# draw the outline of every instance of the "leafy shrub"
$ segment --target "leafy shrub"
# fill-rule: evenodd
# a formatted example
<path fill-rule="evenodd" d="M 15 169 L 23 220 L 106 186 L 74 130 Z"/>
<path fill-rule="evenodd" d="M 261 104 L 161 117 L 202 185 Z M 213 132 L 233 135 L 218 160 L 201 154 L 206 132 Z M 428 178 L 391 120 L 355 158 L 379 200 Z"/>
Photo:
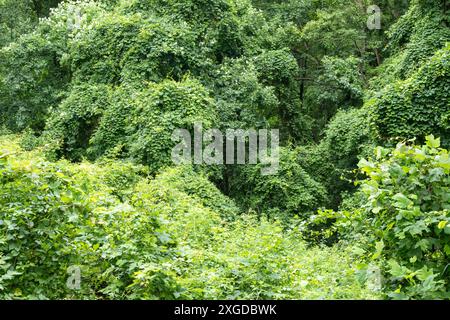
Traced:
<path fill-rule="evenodd" d="M 165 263 L 166 270 L 171 274 L 176 274 L 176 281 L 180 288 L 177 292 L 180 298 L 189 299 L 317 299 L 378 298 L 378 293 L 367 289 L 358 279 L 356 265 L 361 260 L 349 247 L 321 248 L 307 248 L 302 239 L 302 234 L 296 230 L 286 229 L 278 222 L 271 222 L 264 218 L 259 218 L 253 214 L 242 215 L 233 221 L 221 216 L 224 206 L 218 207 L 224 197 L 219 197 L 218 203 L 211 205 L 207 196 L 203 197 L 206 192 L 192 191 L 195 184 L 191 180 L 194 176 L 191 171 L 187 171 L 187 179 L 183 168 L 167 169 L 152 181 L 141 183 L 137 188 L 136 197 L 148 206 L 157 208 L 170 236 L 177 241 L 178 257 Z M 207 187 L 209 195 L 217 192 L 200 178 L 200 183 Z M 152 276 L 144 271 L 141 275 L 144 281 Z M 349 254 L 342 256 L 342 250 Z M 186 188 L 190 196 L 183 192 Z M 181 177 L 174 174 L 181 173 Z"/>
<path fill-rule="evenodd" d="M 412 0 L 407 12 L 388 30 L 389 42 L 388 49 L 396 54 L 400 58 L 396 65 L 394 74 L 401 79 L 405 79 L 409 77 L 437 51 L 445 46 L 450 36 L 450 32 L 448 27 L 449 17 L 444 8 L 446 3 L 442 1 L 422 0 Z"/>
<path fill-rule="evenodd" d="M 246 215 L 229 225 L 210 225 L 213 231 L 207 241 L 199 245 L 192 244 L 197 235 L 191 233 L 191 237 L 180 243 L 182 250 L 181 256 L 173 268 L 181 271 L 176 278 L 185 290 L 183 296 L 188 299 L 357 299 L 373 299 L 379 297 L 378 293 L 367 289 L 358 279 L 356 265 L 359 258 L 351 252 L 351 248 L 337 247 L 331 248 L 307 247 L 302 240 L 302 235 L 294 230 L 287 231 L 278 223 L 271 223 L 264 218 L 259 221 L 254 215 Z M 181 229 L 187 221 L 181 220 L 174 223 Z"/>
<path fill-rule="evenodd" d="M 136 88 L 122 87 L 114 90 L 109 85 L 95 84 L 85 84 L 74 87 L 67 99 L 62 102 L 58 109 L 49 120 L 44 135 L 44 141 L 51 143 L 57 156 L 64 156 L 72 160 L 78 161 L 83 157 L 95 159 L 105 155 L 115 155 L 132 158 L 139 163 L 147 165 L 155 172 L 162 167 L 171 164 L 171 150 L 175 144 L 171 139 L 172 132 L 176 129 L 182 129 L 193 130 L 194 122 L 201 122 L 205 128 L 211 127 L 217 118 L 215 107 L 206 90 L 198 81 L 191 79 L 185 79 L 180 82 L 169 80 L 158 83 L 150 83 L 144 88 Z"/>
<path fill-rule="evenodd" d="M 317 120 L 312 130 L 319 135 L 323 135 L 327 125 L 332 122 L 338 111 L 346 110 L 349 106 L 359 107 L 362 105 L 363 91 L 363 78 L 360 74 L 360 70 L 362 61 L 354 56 L 350 56 L 344 59 L 339 57 L 331 56 L 324 56 L 321 61 L 322 67 L 321 73 L 314 76 L 318 78 L 306 89 L 303 103 L 309 106 L 308 113 Z"/>
<path fill-rule="evenodd" d="M 88 24 L 104 13 L 102 6 L 96 1 L 68 1 L 61 4 L 58 8 L 54 9 L 48 18 L 41 19 L 37 27 L 32 32 L 23 35 L 15 42 L 5 47 L 0 50 L 0 103 L 2 107 L 0 111 L 0 121 L 14 131 L 19 131 L 29 127 L 39 134 L 44 129 L 50 108 L 55 107 L 62 101 L 72 80 L 72 73 L 67 62 L 72 41 L 76 41 L 81 31 L 85 29 Z M 40 1 L 35 3 L 35 7 L 42 7 L 37 11 L 46 11 L 56 2 L 50 3 Z"/>
<path fill-rule="evenodd" d="M 174 17 L 196 23 L 209 22 L 223 18 L 224 14 L 230 11 L 232 2 L 227 0 L 183 0 L 179 1 L 171 0 L 137 0 L 130 4 L 127 4 L 128 1 L 124 1 L 124 10 L 131 12 L 144 12 L 155 11 L 163 15 L 173 15 Z"/>
<path fill-rule="evenodd" d="M 193 72 L 197 71 L 202 61 L 196 53 L 202 53 L 195 49 L 195 36 L 187 24 L 175 24 L 163 18 L 145 18 L 140 15 L 125 15 L 109 14 L 104 16 L 87 32 L 82 32 L 71 46 L 70 57 L 71 67 L 74 72 L 75 80 L 114 84 L 148 81 L 160 81 L 169 77 L 179 81 L 189 70 Z"/>
<path fill-rule="evenodd" d="M 276 50 L 266 51 L 254 58 L 255 67 L 258 71 L 259 77 L 263 84 L 274 87 L 274 93 L 278 100 L 278 104 L 276 110 L 268 110 L 270 113 L 266 116 L 272 126 L 277 127 L 281 129 L 281 134 L 287 135 L 293 138 L 297 141 L 306 142 L 310 141 L 308 134 L 309 123 L 302 112 L 302 107 L 297 85 L 296 80 L 299 73 L 299 68 L 295 57 L 286 49 Z"/>
<path fill-rule="evenodd" d="M 342 200 L 342 192 L 351 192 L 355 189 L 352 181 L 357 177 L 353 171 L 355 169 L 360 158 L 370 153 L 369 150 L 373 149 L 373 134 L 368 121 L 368 109 L 364 107 L 359 109 L 339 110 L 328 124 L 324 133 L 324 137 L 318 145 L 306 146 L 298 147 L 298 160 L 300 165 L 312 178 L 325 186 L 329 195 L 328 207 L 337 209 Z"/>
<path fill-rule="evenodd" d="M 386 87 L 368 102 L 368 107 L 372 109 L 372 120 L 381 138 L 410 138 L 417 137 L 423 139 L 425 135 L 432 133 L 441 135 L 444 145 L 448 145 L 448 138 L 450 113 L 449 96 L 450 79 L 449 75 L 450 69 L 449 56 L 450 44 L 443 49 L 438 51 L 416 72 L 409 78 Z"/>
<path fill-rule="evenodd" d="M 325 188 L 320 183 L 316 181 L 300 166 L 297 151 L 284 148 L 280 148 L 280 160 L 279 169 L 276 174 L 267 176 L 261 175 L 261 169 L 264 165 L 260 163 L 256 165 L 247 165 L 242 167 L 233 180 L 233 184 L 231 187 L 232 193 L 237 203 L 241 204 L 243 208 L 253 210 L 261 215 L 266 215 L 271 218 L 281 219 L 287 221 L 296 215 L 306 217 L 309 213 L 313 212 L 326 202 L 327 198 L 327 194 Z"/>
<path fill-rule="evenodd" d="M 380 270 L 385 275 L 384 292 L 390 298 L 449 298 L 449 168 L 446 147 L 450 144 L 448 55 L 449 21 L 445 0 L 381 1 L 383 27 L 388 33 L 366 30 L 365 1 L 191 0 L 24 0 L 16 5 L 12 0 L 0 0 L 0 136 L 0 206 L 0 298 L 85 299 L 279 299 L 378 298 L 382 295 L 368 282 Z M 281 132 L 281 163 L 277 175 L 261 176 L 263 164 L 238 166 L 224 165 L 171 167 L 172 131 L 181 128 L 191 130 L 197 121 L 205 128 L 279 128 Z M 430 136 L 422 148 L 404 142 L 392 151 L 378 147 L 375 160 L 360 160 L 377 141 L 390 148 L 393 140 L 417 137 L 420 144 L 430 132 L 441 136 L 442 142 Z M 68 266 L 80 265 L 83 284 L 78 292 L 66 287 Z M 10 132 L 22 132 L 20 143 Z M 366 173 L 367 179 L 352 185 Z"/>
<path fill-rule="evenodd" d="M 35 32 L 24 36 L 17 42 L 0 50 L 0 84 L 0 103 L 2 107 L 0 111 L 0 117 L 10 129 L 17 131 L 30 127 L 36 130 L 42 130 L 45 125 L 48 107 L 58 105 L 68 80 L 68 73 L 60 67 L 57 57 L 55 45 Z"/>
<path fill-rule="evenodd" d="M 157 235 L 162 233 L 157 213 L 142 206 L 138 202 L 126 203 L 111 194 L 112 188 L 97 182 L 102 180 L 117 183 L 118 178 L 101 178 L 96 176 L 94 181 L 88 173 L 93 173 L 91 165 L 75 166 L 65 162 L 48 163 L 37 155 L 25 154 L 14 144 L 7 144 L 5 151 L 3 141 L 0 156 L 0 176 L 2 187 L 0 192 L 0 267 L 3 271 L 0 277 L 0 295 L 4 298 L 57 298 L 71 297 L 100 298 L 131 298 L 143 295 L 154 298 L 172 298 L 176 288 L 170 276 L 164 272 L 158 260 L 168 254 L 171 244 Z M 68 278 L 67 267 L 77 265 L 81 267 L 82 277 L 82 286 L 80 292 L 68 290 L 66 283 Z M 155 281 L 145 288 L 132 285 L 137 279 L 137 271 L 151 267 Z M 108 170 L 102 171 L 97 168 L 96 172 L 108 175 Z M 110 170 L 117 174 L 116 168 Z"/>
<path fill-rule="evenodd" d="M 36 25 L 37 21 L 36 13 L 32 9 L 30 1 L 25 1 L 17 2 L 10 0 L 5 0 L 0 3 L 0 48 L 16 40 L 22 34 L 29 32 Z"/>
<path fill-rule="evenodd" d="M 369 177 L 359 182 L 364 199 L 360 203 L 364 203 L 363 208 L 335 213 L 326 211 L 319 215 L 319 221 L 325 219 L 337 219 L 336 223 L 328 232 L 339 232 L 341 236 L 352 241 L 358 241 L 370 254 L 372 259 L 382 267 L 386 276 L 385 291 L 389 297 L 397 299 L 440 299 L 449 297 L 448 258 L 450 254 L 449 234 L 450 208 L 450 165 L 448 151 L 440 148 L 440 140 L 428 135 L 424 146 L 417 146 L 399 143 L 394 150 L 385 149 L 380 147 L 376 148 L 376 160 L 360 160 L 359 169 Z"/>
<path fill-rule="evenodd" d="M 71 160 L 78 161 L 82 159 L 86 154 L 86 150 L 89 146 L 91 137 L 97 129 L 104 113 L 110 106 L 111 102 L 111 93 L 112 89 L 106 85 L 83 84 L 72 88 L 69 95 L 52 114 L 47 122 L 45 135 L 45 139 L 54 143 L 53 149 L 58 157 L 64 156 Z"/>
<path fill-rule="evenodd" d="M 131 118 L 127 121 L 130 135 L 129 146 L 130 156 L 141 163 L 148 165 L 155 170 L 165 165 L 171 164 L 170 155 L 172 148 L 175 144 L 171 139 L 172 132 L 176 129 L 186 129 L 192 132 L 195 122 L 201 122 L 204 128 L 211 128 L 217 119 L 215 107 L 206 90 L 199 82 L 191 79 L 187 79 L 182 82 L 178 82 L 167 80 L 158 84 L 150 84 L 148 90 L 143 91 L 135 101 L 135 106 L 131 112 Z"/>
<path fill-rule="evenodd" d="M 225 61 L 216 70 L 213 83 L 214 95 L 218 107 L 221 129 L 234 128 L 262 128 L 267 127 L 267 122 L 273 115 L 274 110 L 278 107 L 279 101 L 274 92 L 274 88 L 263 84 L 260 80 L 258 71 L 253 63 L 247 59 L 230 59 Z"/>

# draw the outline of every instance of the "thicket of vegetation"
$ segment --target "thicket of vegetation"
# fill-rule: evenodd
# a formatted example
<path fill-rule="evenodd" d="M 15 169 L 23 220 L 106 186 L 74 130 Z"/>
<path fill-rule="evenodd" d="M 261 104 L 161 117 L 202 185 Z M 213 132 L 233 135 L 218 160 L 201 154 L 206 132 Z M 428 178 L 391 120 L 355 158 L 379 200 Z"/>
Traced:
<path fill-rule="evenodd" d="M 379 1 L 382 30 L 366 28 L 368 0 L 113 0 L 62 1 L 0 0 L 0 298 L 9 299 L 358 299 L 450 299 L 450 129 L 450 16 L 446 0 Z M 179 127 L 192 131 L 197 121 L 205 128 L 280 129 L 280 166 L 276 175 L 262 176 L 258 165 L 175 166 L 171 160 L 172 132 Z M 68 267 L 80 265 L 82 280 L 79 291 L 66 286 Z"/>

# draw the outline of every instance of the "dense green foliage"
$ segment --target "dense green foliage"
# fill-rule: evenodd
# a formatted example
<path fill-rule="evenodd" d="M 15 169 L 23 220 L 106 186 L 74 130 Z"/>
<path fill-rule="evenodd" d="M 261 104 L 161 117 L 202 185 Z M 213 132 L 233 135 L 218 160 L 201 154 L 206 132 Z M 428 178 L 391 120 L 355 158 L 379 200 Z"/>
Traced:
<path fill-rule="evenodd" d="M 236 201 L 255 211 L 260 215 L 266 215 L 272 218 L 287 220 L 295 216 L 301 216 L 306 217 L 321 206 L 325 204 L 327 199 L 327 194 L 325 189 L 320 183 L 316 181 L 303 169 L 298 160 L 300 156 L 297 150 L 291 150 L 282 148 L 280 152 L 280 168 L 276 176 L 263 176 L 260 174 L 261 170 L 261 165 L 249 166 L 244 167 L 232 184 L 232 194 Z"/>
<path fill-rule="evenodd" d="M 388 150 L 377 148 L 378 163 L 368 162 L 362 160 L 359 164 L 360 169 L 370 177 L 362 183 L 361 188 L 369 200 L 365 208 L 367 215 L 363 223 L 372 225 L 368 231 L 372 230 L 381 256 L 389 259 L 390 287 L 394 292 L 391 296 L 426 298 L 447 297 L 450 284 L 446 268 L 450 251 L 449 235 L 450 231 L 449 221 L 450 217 L 450 161 L 448 151 L 444 149 L 439 149 L 440 144 L 439 140 L 429 135 L 426 145 L 419 147 L 410 147 L 404 144 L 399 144 L 388 159 L 381 158 Z"/>
<path fill-rule="evenodd" d="M 4 272 L 0 278 L 0 297 L 5 298 L 58 298 L 71 297 L 123 299 L 229 298 L 373 298 L 377 295 L 364 288 L 354 276 L 354 261 L 362 258 L 351 254 L 343 260 L 338 248 L 319 248 L 309 251 L 296 230 L 285 232 L 280 224 L 265 220 L 259 221 L 252 216 L 243 216 L 235 221 L 227 221 L 238 212 L 234 202 L 226 198 L 204 177 L 196 176 L 190 168 L 170 169 L 153 179 L 149 179 L 145 168 L 122 162 L 107 162 L 96 165 L 87 163 L 73 164 L 64 161 L 55 163 L 47 162 L 40 152 L 27 153 L 20 149 L 12 136 L 7 136 L 0 142 L 0 170 L 3 187 L 0 191 L 0 230 L 2 237 L 0 244 L 0 267 Z M 66 288 L 67 268 L 73 265 L 81 265 L 82 281 L 80 292 Z"/>
<path fill-rule="evenodd" d="M 450 123 L 449 125 L 450 106 L 448 94 L 450 87 L 450 44 L 443 49 L 438 51 L 422 66 L 407 79 L 398 81 L 393 84 L 388 86 L 378 93 L 373 101 L 374 115 L 373 120 L 376 125 L 378 132 L 383 138 L 390 137 L 401 137 L 406 138 L 419 137 L 423 138 L 424 134 L 432 132 L 441 136 L 445 145 L 449 145 L 449 141 Z"/>
<path fill-rule="evenodd" d="M 371 260 L 378 265 L 386 274 L 386 290 L 391 298 L 408 298 L 424 299 L 449 298 L 449 276 L 447 272 L 450 249 L 449 238 L 450 230 L 450 159 L 447 149 L 440 149 L 440 139 L 428 135 L 425 145 L 421 146 L 399 143 L 393 150 L 380 147 L 375 148 L 375 156 L 369 160 L 362 159 L 358 164 L 359 170 L 367 176 L 366 180 L 357 181 L 360 187 L 359 203 L 347 204 L 348 209 L 339 212 L 325 211 L 311 219 L 311 225 L 319 225 L 331 219 L 335 221 L 326 232 L 329 237 L 335 233 L 350 242 L 357 241 L 360 249 L 371 255 Z"/>
<path fill-rule="evenodd" d="M 444 0 L 379 1 L 381 29 L 368 28 L 370 0 L 64 0 L 0 0 L 0 297 L 8 299 L 53 298 L 122 299 L 331 299 L 336 298 L 449 299 L 450 205 L 448 149 L 450 145 L 450 36 L 448 3 Z M 205 129 L 280 129 L 279 170 L 273 175 L 261 175 L 264 164 L 174 165 L 170 155 L 176 143 L 171 136 L 176 128 L 193 133 L 196 122 Z M 65 286 L 70 266 L 81 266 L 82 284 L 78 291 Z"/>

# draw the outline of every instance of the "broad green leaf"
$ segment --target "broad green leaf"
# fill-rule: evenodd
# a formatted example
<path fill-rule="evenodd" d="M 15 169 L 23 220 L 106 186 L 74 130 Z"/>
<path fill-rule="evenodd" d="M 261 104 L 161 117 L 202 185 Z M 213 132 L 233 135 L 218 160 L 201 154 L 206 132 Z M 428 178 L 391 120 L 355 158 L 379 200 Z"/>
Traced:
<path fill-rule="evenodd" d="M 440 138 L 435 138 L 434 135 L 430 135 L 426 136 L 426 143 L 429 147 L 434 148 L 439 148 L 440 146 Z"/>
<path fill-rule="evenodd" d="M 398 193 L 393 196 L 393 200 L 395 200 L 395 203 L 396 207 L 405 209 L 413 205 L 413 202 L 404 195 L 402 193 Z"/>
<path fill-rule="evenodd" d="M 448 222 L 449 221 L 446 220 L 439 222 L 438 227 L 440 229 L 444 229 L 446 226 Z"/>

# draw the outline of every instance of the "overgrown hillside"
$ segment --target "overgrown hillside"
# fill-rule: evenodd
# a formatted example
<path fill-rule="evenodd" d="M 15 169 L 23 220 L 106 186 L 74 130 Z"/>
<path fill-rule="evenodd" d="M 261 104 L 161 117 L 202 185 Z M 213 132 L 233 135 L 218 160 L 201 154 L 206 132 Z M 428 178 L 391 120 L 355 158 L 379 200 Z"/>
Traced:
<path fill-rule="evenodd" d="M 450 53 L 449 4 L 446 0 L 378 1 L 379 15 L 367 11 L 372 1 L 308 0 L 110 0 L 64 1 L 0 0 L 0 297 L 8 299 L 55 298 L 112 299 L 450 299 L 450 161 L 447 149 L 450 145 Z M 245 164 L 199 163 L 176 165 L 173 160 L 175 129 L 195 134 L 198 124 L 213 133 L 232 129 L 279 130 L 279 158 L 276 174 L 262 175 L 263 163 L 252 164 L 248 153 Z M 75 265 L 81 276 L 80 288 L 71 288 L 66 281 Z M 380 19 L 380 28 L 368 28 L 372 18 Z M 252 146 L 249 136 L 243 146 Z"/>

